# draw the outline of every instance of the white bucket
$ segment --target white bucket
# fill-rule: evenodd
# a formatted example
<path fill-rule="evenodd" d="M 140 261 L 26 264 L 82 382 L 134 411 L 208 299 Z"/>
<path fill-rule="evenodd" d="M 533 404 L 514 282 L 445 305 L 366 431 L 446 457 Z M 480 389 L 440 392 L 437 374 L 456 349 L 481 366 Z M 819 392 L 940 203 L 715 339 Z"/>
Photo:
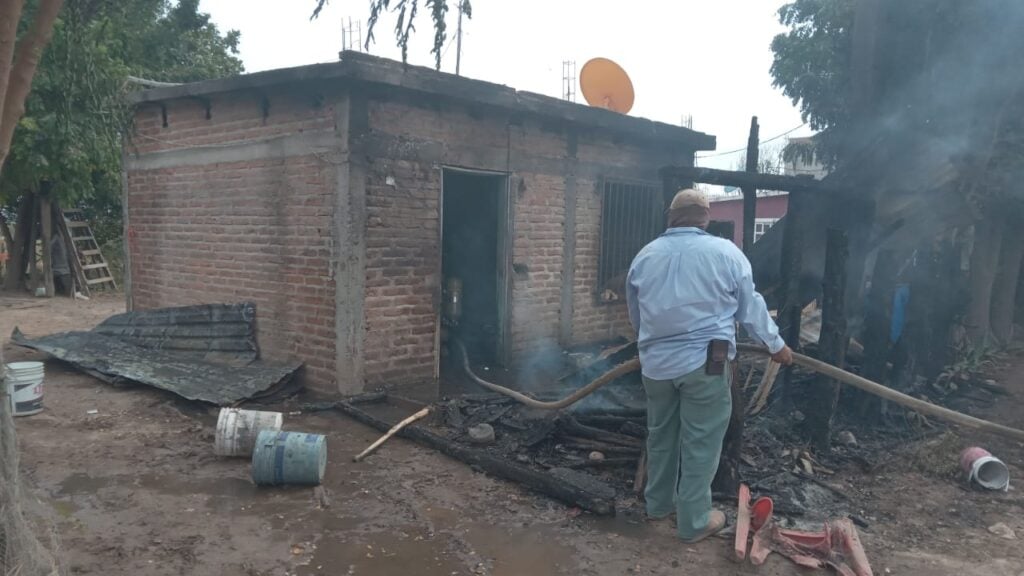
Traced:
<path fill-rule="evenodd" d="M 280 431 L 283 423 L 283 414 L 279 412 L 245 410 L 230 408 L 222 408 L 219 415 L 215 439 L 215 454 L 222 456 L 230 456 L 247 457 L 251 456 L 259 434 L 261 430 Z"/>
<path fill-rule="evenodd" d="M 11 408 L 14 416 L 27 416 L 40 413 L 43 409 L 43 392 L 44 366 L 42 362 L 14 362 L 6 365 L 6 381 L 11 401 Z"/>
<path fill-rule="evenodd" d="M 973 462 L 969 478 L 983 487 L 990 490 L 997 490 L 1008 491 L 1010 478 L 1007 466 L 1000 460 L 992 455 L 980 457 Z"/>

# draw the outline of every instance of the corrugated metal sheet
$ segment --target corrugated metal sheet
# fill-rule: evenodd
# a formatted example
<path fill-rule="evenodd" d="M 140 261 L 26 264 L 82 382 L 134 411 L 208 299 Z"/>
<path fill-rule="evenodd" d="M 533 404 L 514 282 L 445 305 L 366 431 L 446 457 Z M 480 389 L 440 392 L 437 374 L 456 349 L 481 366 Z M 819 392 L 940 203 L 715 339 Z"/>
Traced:
<path fill-rule="evenodd" d="M 210 304 L 149 310 L 120 314 L 110 317 L 94 328 L 93 332 L 114 337 L 143 348 L 166 351 L 187 356 L 234 364 L 246 364 L 259 358 L 255 324 L 256 312 L 255 304 L 246 302 L 233 304 Z"/>
<path fill-rule="evenodd" d="M 62 333 L 29 339 L 16 328 L 12 336 L 15 344 L 47 353 L 107 382 L 131 381 L 169 391 L 188 399 L 227 405 L 270 394 L 293 378 L 301 364 L 270 364 L 259 361 L 255 333 L 255 305 L 245 303 L 226 305 L 205 305 L 127 313 L 111 317 L 90 331 Z"/>

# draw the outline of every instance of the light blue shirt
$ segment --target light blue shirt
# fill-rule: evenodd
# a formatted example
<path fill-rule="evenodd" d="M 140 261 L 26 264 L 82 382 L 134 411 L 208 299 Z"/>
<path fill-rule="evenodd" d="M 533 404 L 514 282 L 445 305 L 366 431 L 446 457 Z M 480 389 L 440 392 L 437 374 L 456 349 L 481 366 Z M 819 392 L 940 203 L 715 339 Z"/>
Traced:
<path fill-rule="evenodd" d="M 744 254 L 730 241 L 710 235 L 699 228 L 671 228 L 641 250 L 632 263 L 627 279 L 626 294 L 631 322 L 638 331 L 638 344 L 643 375 L 651 379 L 666 380 L 678 378 L 701 368 L 706 362 L 708 345 L 711 340 L 730 340 L 730 359 L 735 357 L 736 322 L 741 323 L 749 334 L 765 343 L 773 354 L 781 350 L 785 345 L 761 295 L 755 291 L 751 266 Z"/>

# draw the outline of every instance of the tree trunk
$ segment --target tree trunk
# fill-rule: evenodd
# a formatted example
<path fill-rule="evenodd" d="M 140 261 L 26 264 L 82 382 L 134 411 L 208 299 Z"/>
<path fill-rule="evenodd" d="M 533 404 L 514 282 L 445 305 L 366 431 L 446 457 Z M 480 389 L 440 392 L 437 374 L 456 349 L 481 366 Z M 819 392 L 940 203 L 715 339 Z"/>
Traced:
<path fill-rule="evenodd" d="M 988 341 L 991 333 L 990 322 L 993 287 L 996 275 L 1003 234 L 1002 220 L 998 218 L 987 218 L 976 223 L 974 241 L 970 262 L 970 296 L 967 319 L 967 331 L 973 345 L 984 346 Z"/>
<path fill-rule="evenodd" d="M 990 318 L 991 332 L 996 341 L 1003 347 L 1010 345 L 1013 337 L 1013 330 L 1016 298 L 1020 275 L 1022 257 L 1024 257 L 1024 235 L 1013 232 L 1020 229 L 1018 224 L 1008 222 L 1005 227 L 999 258 L 999 262 L 992 290 Z"/>
<path fill-rule="evenodd" d="M 52 36 L 54 23 L 63 4 L 63 0 L 40 0 L 30 27 L 22 36 L 16 45 L 14 60 L 7 83 L 0 121 L 0 166 L 2 166 L 9 152 L 14 131 L 25 110 L 25 101 L 30 91 L 33 78 L 44 48 Z M 5 49 L 0 38 L 0 50 Z"/>
<path fill-rule="evenodd" d="M 0 233 L 2 236 L 9 256 L 15 242 L 12 232 L 5 217 L 0 212 Z"/>
<path fill-rule="evenodd" d="M 819 359 L 843 369 L 848 341 L 845 313 L 846 262 L 849 254 L 847 235 L 842 229 L 828 229 L 827 234 L 822 306 L 822 321 L 819 342 Z M 840 385 L 838 381 L 819 376 L 819 380 L 808 389 L 807 404 L 812 408 L 806 411 L 808 436 L 820 453 L 827 453 L 831 445 L 832 424 L 839 396 Z"/>
<path fill-rule="evenodd" d="M 42 248 L 43 280 L 47 297 L 53 297 L 55 292 L 53 272 L 50 247 L 52 239 L 52 224 L 53 220 L 52 215 L 51 202 L 49 196 L 42 196 L 40 199 L 40 220 L 41 226 Z"/>
<path fill-rule="evenodd" d="M 30 291 L 34 291 L 40 284 L 37 255 L 37 245 L 40 235 L 40 206 L 41 202 L 38 194 L 33 194 L 33 205 L 32 212 L 30 216 L 30 228 L 29 242 L 27 246 L 28 254 L 28 269 L 29 275 L 28 282 Z"/>
<path fill-rule="evenodd" d="M 33 200 L 32 193 L 25 193 L 20 200 L 17 215 L 16 227 L 14 231 L 14 240 L 10 250 L 8 270 L 4 285 L 5 290 L 14 291 L 20 289 L 23 284 L 25 271 L 27 266 L 28 254 L 27 249 L 31 228 L 30 222 Z"/>
<path fill-rule="evenodd" d="M 22 15 L 24 0 L 7 0 L 0 3 L 0 109 L 2 111 L 11 72 L 17 36 L 17 28 Z"/>

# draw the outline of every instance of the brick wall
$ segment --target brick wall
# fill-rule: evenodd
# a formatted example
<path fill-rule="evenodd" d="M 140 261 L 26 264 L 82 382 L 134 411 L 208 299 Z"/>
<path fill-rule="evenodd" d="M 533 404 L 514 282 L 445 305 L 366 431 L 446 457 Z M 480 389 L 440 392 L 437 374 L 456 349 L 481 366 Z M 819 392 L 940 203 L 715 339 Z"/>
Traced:
<path fill-rule="evenodd" d="M 437 274 L 439 259 L 439 207 L 440 171 L 428 165 L 377 158 L 370 160 L 366 186 L 367 198 L 364 373 L 369 385 L 433 379 L 435 358 Z"/>
<path fill-rule="evenodd" d="M 438 222 L 441 169 L 444 165 L 509 173 L 513 222 L 511 292 L 511 348 L 514 360 L 558 344 L 560 322 L 567 173 L 572 163 L 566 131 L 529 120 L 513 121 L 499 113 L 378 99 L 369 103 L 370 134 L 390 144 L 369 154 L 367 246 L 365 375 L 370 384 L 427 380 L 433 377 L 439 284 L 439 237 Z M 682 160 L 661 148 L 654 150 L 608 140 L 606 136 L 581 135 L 577 155 L 582 167 L 576 178 L 576 251 L 574 260 L 572 343 L 594 342 L 630 332 L 624 304 L 598 304 L 596 296 L 601 200 L 596 190 L 601 176 L 656 180 L 659 167 Z"/>
<path fill-rule="evenodd" d="M 258 337 L 264 359 L 303 361 L 306 383 L 322 391 L 334 391 L 335 348 L 334 343 L 335 290 L 330 268 L 334 167 L 318 155 L 304 155 L 224 163 L 192 162 L 164 169 L 128 169 L 127 190 L 132 301 L 139 309 L 200 303 L 252 301 L 257 304 Z M 268 116 L 264 120 L 259 98 L 227 95 L 211 102 L 211 119 L 206 119 L 205 107 L 194 101 L 173 101 L 168 104 L 168 126 L 163 128 L 160 108 L 148 105 L 139 110 L 129 151 L 142 153 L 141 159 L 152 157 L 149 153 L 334 130 L 332 107 L 313 107 L 301 97 L 271 96 Z"/>

